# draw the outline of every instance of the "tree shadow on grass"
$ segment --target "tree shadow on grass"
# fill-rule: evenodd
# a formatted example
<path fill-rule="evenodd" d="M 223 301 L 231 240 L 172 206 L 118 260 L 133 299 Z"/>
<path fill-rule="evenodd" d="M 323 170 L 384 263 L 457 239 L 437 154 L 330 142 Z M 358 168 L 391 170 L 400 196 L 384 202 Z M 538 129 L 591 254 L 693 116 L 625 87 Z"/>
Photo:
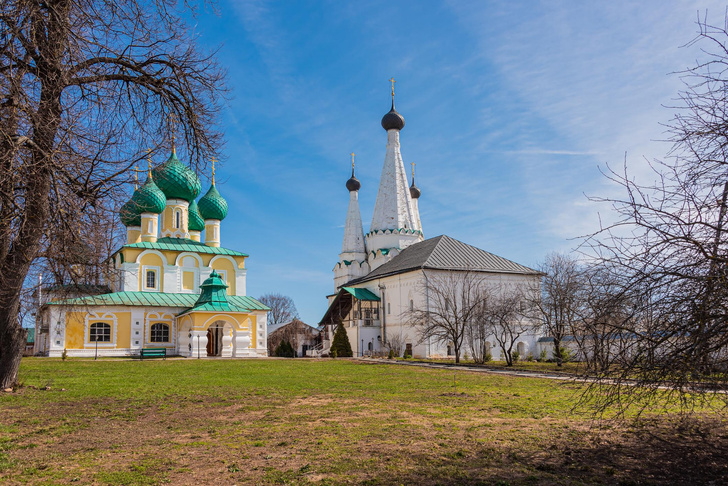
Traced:
<path fill-rule="evenodd" d="M 544 441 L 537 446 L 515 446 L 501 447 L 485 444 L 476 449 L 467 447 L 446 453 L 422 452 L 411 457 L 412 467 L 396 474 L 378 472 L 375 477 L 370 477 L 364 484 L 409 484 L 436 485 L 440 484 L 491 485 L 559 484 L 670 485 L 719 485 L 728 482 L 728 430 L 720 418 L 707 419 L 686 419 L 668 424 L 658 421 L 642 421 L 629 424 L 603 424 L 579 433 Z"/>

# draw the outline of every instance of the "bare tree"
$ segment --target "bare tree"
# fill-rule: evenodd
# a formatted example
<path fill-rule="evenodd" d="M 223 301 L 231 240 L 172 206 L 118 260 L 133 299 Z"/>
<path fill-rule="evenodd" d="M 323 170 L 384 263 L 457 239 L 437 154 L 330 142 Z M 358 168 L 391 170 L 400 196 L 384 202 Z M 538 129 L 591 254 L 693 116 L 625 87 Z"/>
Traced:
<path fill-rule="evenodd" d="M 528 309 L 527 302 L 522 289 L 511 286 L 501 286 L 494 290 L 487 306 L 482 307 L 483 313 L 481 319 L 485 321 L 496 343 L 502 352 L 508 366 L 513 366 L 513 348 L 521 336 L 534 329 L 534 322 L 528 317 L 534 313 Z"/>
<path fill-rule="evenodd" d="M 609 171 L 607 177 L 623 187 L 626 194 L 623 199 L 596 199 L 610 203 L 619 218 L 618 222 L 594 235 L 588 241 L 604 265 L 612 272 L 620 294 L 634 305 L 633 318 L 612 328 L 637 344 L 611 358 L 612 362 L 621 361 L 621 366 L 604 366 L 598 378 L 627 386 L 610 388 L 612 392 L 600 403 L 604 406 L 634 403 L 639 399 L 668 393 L 689 409 L 697 403 L 725 403 L 727 395 L 712 396 L 695 390 L 723 389 L 728 382 L 728 242 L 725 231 L 728 214 L 728 130 L 728 93 L 725 88 L 728 78 L 728 31 L 725 24 L 713 27 L 704 19 L 698 19 L 699 33 L 693 42 L 702 44 L 704 57 L 694 67 L 679 73 L 684 83 L 674 118 L 668 127 L 673 145 L 666 159 L 651 163 L 656 184 L 640 184 L 633 179 L 625 166 L 622 172 Z M 658 403 L 655 399 L 638 403 Z"/>
<path fill-rule="evenodd" d="M 405 346 L 405 341 L 403 336 L 401 332 L 397 334 L 389 334 L 386 344 L 387 349 L 392 352 L 395 356 L 399 357 L 402 356 L 402 353 Z"/>
<path fill-rule="evenodd" d="M 423 304 L 414 308 L 409 319 L 418 329 L 422 339 L 433 339 L 442 344 L 452 345 L 455 355 L 455 360 L 458 364 L 467 330 L 470 324 L 479 317 L 479 310 L 482 306 L 482 296 L 485 283 L 483 277 L 473 271 L 447 272 L 425 272 L 423 283 L 418 290 L 422 296 L 420 300 Z"/>
<path fill-rule="evenodd" d="M 211 54 L 201 53 L 188 33 L 175 0 L 136 0 L 7 0 L 0 4 L 0 388 L 16 384 L 19 362 L 26 336 L 18 320 L 20 297 L 30 269 L 39 255 L 58 256 L 61 242 L 78 241 L 81 228 L 93 227 L 101 215 L 114 209 L 121 183 L 129 180 L 129 168 L 144 158 L 149 147 L 154 155 L 169 148 L 164 145 L 170 130 L 170 119 L 179 124 L 189 158 L 197 165 L 218 151 L 221 136 L 214 126 L 224 79 Z"/>
<path fill-rule="evenodd" d="M 552 253 L 547 256 L 539 268 L 543 275 L 541 282 L 541 288 L 531 292 L 531 296 L 528 300 L 529 307 L 537 313 L 533 317 L 541 320 L 548 336 L 554 339 L 554 356 L 558 366 L 562 366 L 563 357 L 562 342 L 565 337 L 574 333 L 573 325 L 578 321 L 584 284 L 582 271 L 576 259 L 570 256 L 556 253 Z"/>
<path fill-rule="evenodd" d="M 270 308 L 268 315 L 268 325 L 273 325 L 285 323 L 299 318 L 298 312 L 292 298 L 276 293 L 271 294 L 266 294 L 258 298 L 258 300 Z"/>

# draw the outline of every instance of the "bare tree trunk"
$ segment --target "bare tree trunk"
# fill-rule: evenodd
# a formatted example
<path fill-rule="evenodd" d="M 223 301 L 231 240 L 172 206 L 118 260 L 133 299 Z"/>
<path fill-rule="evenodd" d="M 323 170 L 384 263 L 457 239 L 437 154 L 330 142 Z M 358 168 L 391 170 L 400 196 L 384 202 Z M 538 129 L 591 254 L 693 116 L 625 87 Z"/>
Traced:
<path fill-rule="evenodd" d="M 6 344 L 0 347 L 0 389 L 5 389 L 14 387 L 17 383 L 18 372 L 22 356 L 27 340 L 27 331 L 15 323 L 9 326 L 7 322 L 0 322 L 0 329 L 5 330 L 0 335 L 0 341 Z M 8 314 L 0 316 L 0 319 L 4 319 Z"/>

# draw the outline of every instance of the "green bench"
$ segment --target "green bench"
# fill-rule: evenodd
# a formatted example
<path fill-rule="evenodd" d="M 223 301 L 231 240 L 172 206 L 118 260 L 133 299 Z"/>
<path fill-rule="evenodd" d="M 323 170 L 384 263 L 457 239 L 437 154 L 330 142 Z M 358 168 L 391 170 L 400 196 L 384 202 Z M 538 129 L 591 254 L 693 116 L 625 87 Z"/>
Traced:
<path fill-rule="evenodd" d="M 146 357 L 162 357 L 166 359 L 167 352 L 167 348 L 142 348 L 139 355 L 141 361 L 143 359 Z"/>

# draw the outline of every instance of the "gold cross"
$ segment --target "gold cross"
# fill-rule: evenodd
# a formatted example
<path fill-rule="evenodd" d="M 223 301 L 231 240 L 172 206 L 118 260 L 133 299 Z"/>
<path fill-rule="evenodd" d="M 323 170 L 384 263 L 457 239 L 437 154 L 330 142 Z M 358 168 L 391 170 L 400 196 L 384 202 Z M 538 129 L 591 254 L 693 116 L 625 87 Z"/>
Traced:
<path fill-rule="evenodd" d="M 351 159 L 352 169 L 353 171 L 355 164 L 355 153 L 352 152 L 350 155 L 351 155 Z"/>
<path fill-rule="evenodd" d="M 414 180 L 415 170 L 415 163 L 413 162 L 411 163 L 412 167 L 412 174 Z"/>
<path fill-rule="evenodd" d="M 134 169 L 131 170 L 134 172 L 135 187 L 135 191 L 138 187 L 138 173 L 139 171 L 138 166 L 134 166 Z"/>
<path fill-rule="evenodd" d="M 176 117 L 175 113 L 171 112 L 168 115 L 169 130 L 171 134 L 172 145 L 172 149 L 173 153 L 176 153 L 176 129 L 175 125 L 176 121 Z"/>
<path fill-rule="evenodd" d="M 148 167 L 148 172 L 150 178 L 152 174 L 152 166 L 151 149 L 149 148 L 147 149 Z"/>
<path fill-rule="evenodd" d="M 393 99 L 394 97 L 394 85 L 396 81 L 393 77 L 389 80 L 391 83 L 391 93 Z"/>
<path fill-rule="evenodd" d="M 214 157 L 212 157 L 212 185 L 215 185 L 215 166 L 216 158 Z"/>

